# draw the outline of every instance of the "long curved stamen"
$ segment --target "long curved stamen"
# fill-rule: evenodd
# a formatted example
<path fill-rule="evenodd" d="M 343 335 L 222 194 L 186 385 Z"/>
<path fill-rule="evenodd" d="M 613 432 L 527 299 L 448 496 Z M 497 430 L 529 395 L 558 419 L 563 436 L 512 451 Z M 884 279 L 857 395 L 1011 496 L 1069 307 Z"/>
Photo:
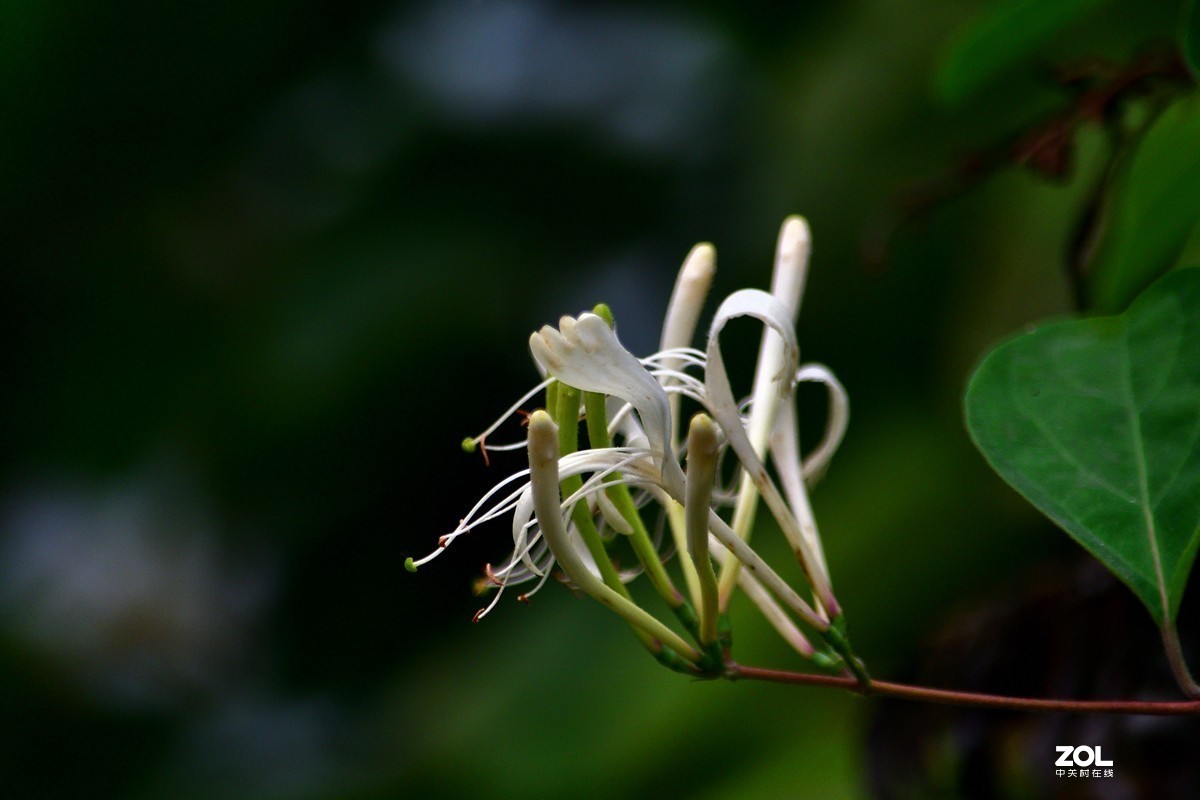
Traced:
<path fill-rule="evenodd" d="M 678 369 L 684 369 L 688 367 L 698 367 L 703 368 L 706 363 L 706 356 L 703 350 L 690 346 L 664 349 L 638 360 L 645 366 L 668 366 Z"/>
<path fill-rule="evenodd" d="M 463 440 L 462 446 L 465 452 L 474 452 L 475 448 L 506 421 L 519 411 L 521 407 L 547 388 L 549 384 L 553 382 L 553 378 L 544 380 L 523 395 L 486 429 L 481 433 L 473 437 L 469 437 Z M 526 443 L 522 442 L 514 445 L 484 446 L 489 450 L 510 450 L 524 447 Z"/>
<path fill-rule="evenodd" d="M 505 486 L 529 475 L 529 470 L 522 470 L 509 476 L 491 488 L 475 505 L 454 531 L 441 537 L 438 548 L 420 559 L 412 560 L 409 569 L 414 570 L 438 557 L 456 538 L 467 533 L 482 523 L 503 515 L 513 509 L 522 490 L 511 493 L 478 518 L 474 516 L 497 493 Z"/>

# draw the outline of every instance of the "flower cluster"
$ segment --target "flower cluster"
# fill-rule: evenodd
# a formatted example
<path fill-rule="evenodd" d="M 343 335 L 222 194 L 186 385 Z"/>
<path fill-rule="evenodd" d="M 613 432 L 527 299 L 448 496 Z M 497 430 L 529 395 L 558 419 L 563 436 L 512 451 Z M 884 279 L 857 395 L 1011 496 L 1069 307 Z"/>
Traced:
<path fill-rule="evenodd" d="M 715 252 L 708 243 L 695 246 L 683 264 L 666 313 L 659 352 L 639 360 L 619 342 L 606 306 L 544 327 L 530 337 L 530 351 L 544 379 L 482 434 L 463 442 L 467 450 L 528 450 L 528 466 L 496 484 L 428 556 L 405 563 L 411 571 L 434 559 L 457 538 L 496 518 L 511 517 L 513 554 L 498 567 L 487 566 L 483 588 L 495 592 L 476 620 L 489 613 L 509 586 L 533 583 L 518 599 L 526 600 L 543 586 L 557 564 L 564 581 L 624 617 L 647 648 L 671 667 L 704 675 L 718 671 L 728 648 L 724 616 L 734 590 L 740 587 L 786 641 L 821 668 L 858 670 L 848 648 L 807 489 L 823 472 L 845 432 L 849 412 L 845 390 L 822 364 L 801 365 L 794 330 L 805 282 L 810 246 L 809 228 L 801 217 L 787 218 L 779 235 L 771 292 L 745 288 L 730 295 L 716 309 L 703 351 L 690 346 L 714 274 Z M 720 344 L 725 324 L 738 317 L 754 318 L 764 326 L 751 397 L 739 402 L 732 390 Z M 784 534 L 811 587 L 811 601 L 802 597 L 748 544 L 760 498 Z M 818 382 L 828 389 L 829 409 L 823 441 L 803 459 L 799 451 L 794 393 L 798 382 Z M 624 585 L 644 573 L 692 640 L 635 603 Z M 538 395 L 545 398 L 544 409 L 529 414 L 526 440 L 498 446 L 486 438 Z M 636 556 L 636 568 L 620 569 L 611 552 L 623 539 Z M 685 590 L 677 590 L 666 564 L 674 551 Z M 656 507 L 665 521 L 654 536 L 644 521 Z M 724 459 L 735 459 L 732 481 L 722 481 Z M 702 409 L 684 425 L 684 402 Z M 587 447 L 580 447 L 580 419 L 587 433 Z"/>

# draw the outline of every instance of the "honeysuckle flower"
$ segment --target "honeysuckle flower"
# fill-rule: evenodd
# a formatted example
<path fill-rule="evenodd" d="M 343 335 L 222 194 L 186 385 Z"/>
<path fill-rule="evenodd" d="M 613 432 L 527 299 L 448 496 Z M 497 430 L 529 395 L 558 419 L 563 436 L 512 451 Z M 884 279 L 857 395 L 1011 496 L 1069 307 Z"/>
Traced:
<path fill-rule="evenodd" d="M 714 250 L 706 243 L 693 248 L 681 270 L 665 319 L 660 352 L 639 360 L 621 344 L 605 310 L 561 318 L 557 327 L 545 326 L 530 336 L 530 351 L 544 379 L 480 435 L 464 441 L 464 449 L 487 452 L 527 448 L 530 466 L 498 482 L 427 557 L 405 562 L 410 570 L 429 562 L 456 539 L 489 521 L 512 514 L 513 553 L 498 567 L 486 567 L 486 584 L 496 592 L 477 620 L 493 609 L 507 586 L 536 581 L 519 599 L 527 599 L 543 586 L 556 564 L 571 585 L 622 615 L 649 648 L 693 668 L 718 646 L 717 623 L 734 585 L 740 586 L 776 629 L 801 655 L 821 656 L 796 624 L 797 619 L 833 642 L 842 635 L 829 624 L 839 616 L 806 487 L 823 472 L 846 431 L 846 394 L 827 367 L 801 364 L 793 329 L 807 270 L 808 228 L 794 216 L 781 229 L 771 293 L 749 289 L 733 293 L 716 309 L 703 351 L 689 347 L 714 271 Z M 789 542 L 814 591 L 817 606 L 810 605 L 751 548 L 748 539 L 760 495 Z M 751 398 L 738 403 L 729 382 L 719 339 L 727 322 L 738 316 L 756 319 L 765 326 Z M 799 455 L 793 395 L 797 382 L 816 381 L 829 389 L 830 409 L 825 435 L 807 461 Z M 697 640 L 698 650 L 633 602 L 623 584 L 643 571 Z M 663 565 L 669 552 L 649 536 L 639 510 L 649 505 L 663 509 L 691 603 L 676 591 Z M 497 446 L 486 441 L 502 423 L 544 391 L 549 411 L 532 413 L 526 440 Z M 600 538 L 603 530 L 629 539 L 641 568 L 617 571 Z M 736 458 L 742 476 L 735 493 L 716 487 L 719 461 L 727 454 Z M 707 412 L 694 418 L 682 453 L 681 399 L 686 398 Z M 588 425 L 589 447 L 578 450 L 577 427 L 581 413 Z M 773 462 L 782 491 L 764 465 Z M 734 505 L 731 523 L 717 512 Z M 712 567 L 714 559 L 721 567 L 720 586 Z M 679 461 L 686 451 L 687 474 Z"/>
<path fill-rule="evenodd" d="M 561 317 L 558 330 L 546 325 L 530 337 L 530 348 L 536 361 L 561 382 L 582 390 L 620 398 L 636 410 L 647 440 L 648 452 L 658 464 L 664 488 L 672 495 L 682 495 L 684 483 L 683 472 L 674 456 L 671 440 L 671 414 L 667 394 L 659 383 L 632 354 L 621 345 L 609 325 L 596 314 L 583 314 L 577 320 L 568 316 Z"/>

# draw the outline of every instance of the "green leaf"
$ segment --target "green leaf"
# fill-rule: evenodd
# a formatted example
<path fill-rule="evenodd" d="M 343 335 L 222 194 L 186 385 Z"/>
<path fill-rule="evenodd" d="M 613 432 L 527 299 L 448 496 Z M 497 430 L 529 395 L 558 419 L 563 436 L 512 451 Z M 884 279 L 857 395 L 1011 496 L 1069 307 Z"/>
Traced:
<path fill-rule="evenodd" d="M 1110 1 L 1108 0 L 1005 0 L 993 4 L 981 19 L 965 30 L 948 52 L 935 79 L 937 96 L 946 102 L 957 103 L 969 96 L 1010 68 L 1026 59 L 1059 31 L 1083 15 Z"/>
<path fill-rule="evenodd" d="M 1146 291 L 1124 315 L 1050 323 L 1000 345 L 987 356 L 970 381 L 965 400 L 967 424 L 974 440 L 995 471 L 1130 586 L 1162 628 L 1173 626 L 1200 537 L 1200 268 L 1172 272 Z"/>
<path fill-rule="evenodd" d="M 1200 98 L 1193 97 L 1177 102 L 1161 114 L 1142 139 L 1114 189 L 1113 198 L 1101 235 L 1088 266 L 1091 304 L 1097 311 L 1112 312 L 1121 310 L 1147 286 L 1177 263 L 1190 236 L 1200 222 Z"/>
<path fill-rule="evenodd" d="M 1181 36 L 1181 48 L 1184 56 L 1194 76 L 1200 80 L 1200 0 L 1191 0 L 1185 4 Z"/>

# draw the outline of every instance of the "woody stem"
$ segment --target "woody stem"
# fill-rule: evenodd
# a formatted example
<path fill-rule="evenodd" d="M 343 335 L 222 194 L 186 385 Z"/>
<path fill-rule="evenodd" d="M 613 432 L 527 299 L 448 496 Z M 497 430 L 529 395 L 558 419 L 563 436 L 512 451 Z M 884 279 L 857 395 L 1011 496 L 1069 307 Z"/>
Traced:
<path fill-rule="evenodd" d="M 1165 701 L 1093 700 L 1065 700 L 1016 697 L 932 688 L 872 679 L 869 685 L 865 685 L 855 678 L 804 673 L 728 664 L 725 677 L 731 680 L 753 680 L 795 685 L 818 686 L 837 688 L 864 695 L 875 695 L 965 707 L 1006 709 L 1026 712 L 1193 716 L 1200 715 L 1200 700 Z"/>

